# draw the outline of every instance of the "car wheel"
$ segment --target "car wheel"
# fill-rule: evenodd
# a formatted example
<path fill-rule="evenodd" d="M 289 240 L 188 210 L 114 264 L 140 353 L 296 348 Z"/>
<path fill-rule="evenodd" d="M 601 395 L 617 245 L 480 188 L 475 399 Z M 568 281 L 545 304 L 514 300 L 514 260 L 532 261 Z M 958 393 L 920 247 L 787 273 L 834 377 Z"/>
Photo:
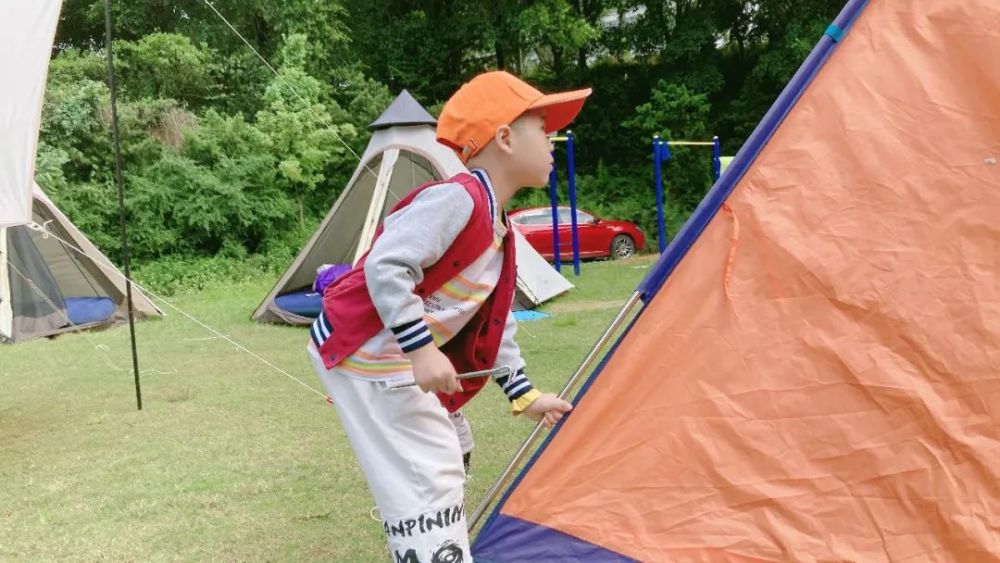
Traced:
<path fill-rule="evenodd" d="M 627 235 L 616 235 L 612 241 L 610 251 L 610 257 L 613 259 L 623 259 L 633 256 L 635 252 L 635 243 L 631 237 Z"/>

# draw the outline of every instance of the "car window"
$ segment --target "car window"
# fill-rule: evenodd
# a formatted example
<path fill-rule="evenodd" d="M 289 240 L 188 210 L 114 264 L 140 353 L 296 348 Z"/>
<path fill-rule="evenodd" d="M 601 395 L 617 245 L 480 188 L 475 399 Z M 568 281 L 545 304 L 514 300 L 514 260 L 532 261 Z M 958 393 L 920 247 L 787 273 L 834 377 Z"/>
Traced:
<path fill-rule="evenodd" d="M 551 223 L 551 214 L 548 212 L 532 212 L 534 213 L 527 214 L 522 217 L 521 224 L 532 225 L 542 225 Z"/>
<path fill-rule="evenodd" d="M 538 214 L 537 212 L 525 212 L 527 213 L 522 213 L 511 219 L 516 223 L 524 225 L 534 224 L 534 220 Z"/>
<path fill-rule="evenodd" d="M 566 207 L 559 207 L 559 218 L 560 224 L 571 224 L 571 215 L 570 208 Z M 592 215 L 577 209 L 577 221 L 578 225 L 592 223 L 594 219 Z"/>

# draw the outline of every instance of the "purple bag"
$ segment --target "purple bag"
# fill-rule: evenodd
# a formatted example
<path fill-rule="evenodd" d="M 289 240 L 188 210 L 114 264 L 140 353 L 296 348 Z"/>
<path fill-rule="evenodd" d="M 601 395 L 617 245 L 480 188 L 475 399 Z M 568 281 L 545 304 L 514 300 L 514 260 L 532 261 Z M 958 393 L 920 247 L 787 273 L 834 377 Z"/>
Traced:
<path fill-rule="evenodd" d="M 352 268 L 350 264 L 322 264 L 317 270 L 317 276 L 313 285 L 313 290 L 318 293 L 322 294 L 327 286 L 340 277 L 351 271 Z"/>

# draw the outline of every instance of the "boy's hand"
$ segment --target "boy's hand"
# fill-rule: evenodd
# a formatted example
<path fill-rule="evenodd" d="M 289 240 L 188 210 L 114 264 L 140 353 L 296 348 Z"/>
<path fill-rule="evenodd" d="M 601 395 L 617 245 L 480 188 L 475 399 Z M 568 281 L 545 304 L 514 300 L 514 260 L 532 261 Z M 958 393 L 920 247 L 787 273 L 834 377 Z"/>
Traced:
<path fill-rule="evenodd" d="M 445 354 L 440 351 L 434 344 L 428 344 L 405 355 L 411 360 L 413 373 L 415 382 L 423 392 L 430 392 L 454 393 L 462 390 L 455 368 Z"/>
<path fill-rule="evenodd" d="M 534 421 L 542 421 L 545 428 L 551 428 L 563 417 L 564 413 L 569 412 L 573 408 L 571 404 L 561 399 L 553 393 L 544 393 L 534 400 L 522 413 L 526 415 Z"/>

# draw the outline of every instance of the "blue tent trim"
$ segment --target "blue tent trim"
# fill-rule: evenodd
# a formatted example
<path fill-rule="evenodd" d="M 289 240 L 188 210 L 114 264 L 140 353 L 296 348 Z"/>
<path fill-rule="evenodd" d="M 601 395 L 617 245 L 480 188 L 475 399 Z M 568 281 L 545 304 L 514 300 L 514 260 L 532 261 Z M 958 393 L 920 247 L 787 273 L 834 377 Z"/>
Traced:
<path fill-rule="evenodd" d="M 598 561 L 610 563 L 625 562 L 632 563 L 636 560 L 594 544 L 552 529 L 509 516 L 501 516 L 492 522 L 490 537 L 477 539 L 474 551 L 475 563 L 496 563 L 508 561 Z"/>
<path fill-rule="evenodd" d="M 849 0 L 833 23 L 843 33 L 839 41 L 825 33 L 727 168 L 674 239 L 637 288 L 645 304 L 649 302 L 693 245 L 789 113 L 808 86 L 868 4 L 870 0 Z M 500 544 L 498 537 L 517 538 L 517 542 L 527 542 L 528 536 L 520 535 L 505 522 L 516 518 L 500 514 L 500 510 L 562 426 L 561 422 L 548 436 L 497 503 L 476 539 L 473 550 L 479 560 L 479 550 L 488 545 Z M 640 312 L 586 381 L 572 403 L 577 404 L 594 382 L 642 312 Z M 509 552 L 504 552 L 503 557 L 491 561 L 509 561 L 518 559 L 508 557 Z M 605 560 L 599 557 L 593 560 Z"/>

